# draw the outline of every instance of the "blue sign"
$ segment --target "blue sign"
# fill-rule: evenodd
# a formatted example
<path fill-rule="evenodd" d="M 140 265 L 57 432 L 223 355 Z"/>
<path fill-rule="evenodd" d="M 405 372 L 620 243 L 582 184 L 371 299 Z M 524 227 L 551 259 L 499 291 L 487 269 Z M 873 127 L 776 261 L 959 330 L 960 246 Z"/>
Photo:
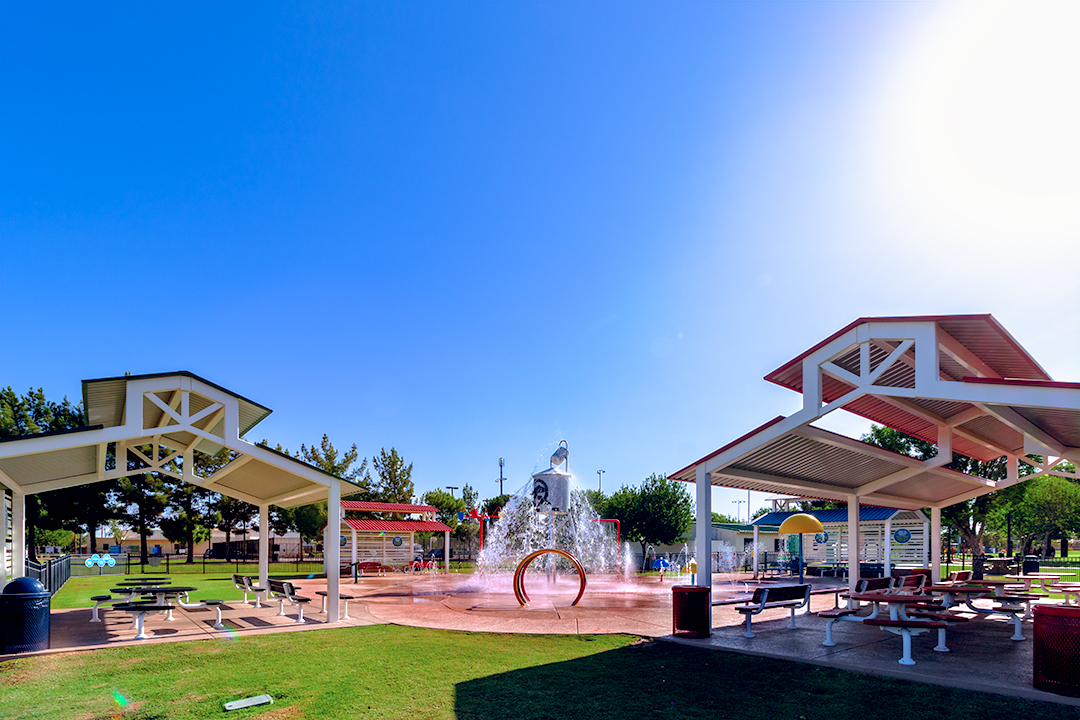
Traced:
<path fill-rule="evenodd" d="M 85 560 L 85 566 L 89 568 L 97 565 L 100 569 L 107 565 L 110 567 L 114 567 L 116 563 L 115 559 L 109 555 L 101 556 L 95 553 L 90 557 Z"/>
<path fill-rule="evenodd" d="M 460 510 L 457 514 L 458 518 L 459 521 L 463 521 L 465 517 L 465 512 Z"/>
<path fill-rule="evenodd" d="M 396 547 L 401 547 L 401 546 L 403 542 L 401 537 L 397 536 L 395 536 L 392 541 L 393 545 Z"/>
<path fill-rule="evenodd" d="M 819 544 L 823 544 L 827 543 L 830 535 L 826 532 L 815 534 L 815 542 Z"/>
<path fill-rule="evenodd" d="M 905 528 L 901 528 L 894 531 L 893 538 L 898 544 L 905 544 L 911 540 L 911 531 Z"/>

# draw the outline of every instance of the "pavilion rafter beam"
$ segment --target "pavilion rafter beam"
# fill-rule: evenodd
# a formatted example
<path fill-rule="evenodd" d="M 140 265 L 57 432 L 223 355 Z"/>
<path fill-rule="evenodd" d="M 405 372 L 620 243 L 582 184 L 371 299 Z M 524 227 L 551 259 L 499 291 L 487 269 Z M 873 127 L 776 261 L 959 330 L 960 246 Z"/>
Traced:
<path fill-rule="evenodd" d="M 995 418 L 1028 438 L 1060 455 L 1066 455 L 1066 446 L 1010 407 L 996 406 L 984 403 L 975 403 L 979 409 Z"/>
<path fill-rule="evenodd" d="M 308 487 L 269 498 L 265 502 L 269 504 L 276 505 L 280 503 L 287 502 L 300 499 L 307 496 L 326 494 L 326 487 L 320 487 L 312 488 Z"/>
<path fill-rule="evenodd" d="M 966 347 L 938 326 L 937 334 L 939 349 L 974 375 L 981 377 L 999 379 L 1001 376 Z"/>
<path fill-rule="evenodd" d="M 181 402 L 182 392 L 179 388 L 173 391 L 173 392 L 167 405 L 175 412 L 179 409 Z M 167 421 L 170 416 L 163 412 L 162 416 L 158 419 L 157 427 L 163 427 L 167 425 Z M 153 397 L 157 397 L 155 393 Z"/>
<path fill-rule="evenodd" d="M 899 398 L 884 394 L 875 393 L 874 398 L 910 413 L 923 420 L 934 424 L 940 427 L 951 427 L 953 433 L 959 436 L 1004 455 L 1016 453 L 1017 448 L 1007 448 L 1000 444 L 964 428 L 952 425 L 949 419 L 944 418 L 924 408 L 905 398 Z"/>

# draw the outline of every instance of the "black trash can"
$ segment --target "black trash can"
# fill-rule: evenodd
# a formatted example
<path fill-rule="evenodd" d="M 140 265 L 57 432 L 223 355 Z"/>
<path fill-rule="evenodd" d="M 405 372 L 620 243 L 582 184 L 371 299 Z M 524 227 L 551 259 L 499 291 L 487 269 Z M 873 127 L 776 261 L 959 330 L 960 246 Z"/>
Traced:
<path fill-rule="evenodd" d="M 711 588 L 702 586 L 673 586 L 673 634 L 680 637 L 705 638 L 711 635 L 710 619 L 711 601 Z"/>
<path fill-rule="evenodd" d="M 50 640 L 50 623 L 51 595 L 38 580 L 26 576 L 15 579 L 6 585 L 0 595 L 0 631 L 2 635 L 2 652 L 6 654 L 28 652 L 48 649 Z"/>
<path fill-rule="evenodd" d="M 1022 574 L 1026 575 L 1032 573 L 1036 573 L 1040 572 L 1040 561 L 1037 555 L 1027 555 L 1023 557 L 1022 570 Z"/>

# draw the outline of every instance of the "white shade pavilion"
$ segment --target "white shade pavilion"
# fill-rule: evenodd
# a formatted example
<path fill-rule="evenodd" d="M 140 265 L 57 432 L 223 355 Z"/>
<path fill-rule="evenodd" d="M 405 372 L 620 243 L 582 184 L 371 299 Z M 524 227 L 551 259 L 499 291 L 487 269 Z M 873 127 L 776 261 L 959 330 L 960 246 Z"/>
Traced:
<path fill-rule="evenodd" d="M 767 375 L 765 379 L 803 394 L 803 409 L 788 417 L 778 417 L 672 474 L 670 478 L 697 483 L 697 527 L 707 527 L 711 512 L 710 485 L 848 502 L 849 578 L 852 585 L 858 580 L 859 503 L 913 510 L 929 507 L 932 578 L 940 579 L 941 508 L 1050 473 L 1080 479 L 1076 472 L 1062 469 L 1063 462 L 1080 463 L 1080 383 L 1055 382 L 991 315 L 937 316 L 860 318 Z M 938 445 L 938 456 L 923 461 L 815 427 L 812 423 L 840 408 Z M 1007 458 L 1007 477 L 996 481 L 947 469 L 954 451 L 982 461 Z M 698 556 L 708 555 L 708 537 L 698 534 Z M 1033 466 L 1034 473 L 1020 476 L 1020 461 Z"/>
<path fill-rule="evenodd" d="M 87 428 L 5 439 L 0 445 L 0 481 L 12 495 L 12 567 L 15 578 L 25 573 L 25 495 L 149 472 L 161 473 L 258 506 L 261 528 L 269 528 L 269 506 L 292 507 L 328 500 L 328 527 L 337 529 L 341 523 L 341 497 L 358 489 L 355 485 L 268 447 L 247 442 L 242 437 L 272 412 L 267 408 L 186 371 L 121 377 L 82 381 Z M 335 539 L 324 543 L 328 598 L 328 622 L 338 622 L 340 545 Z M 193 452 L 214 455 L 225 447 L 234 453 L 232 461 L 206 477 L 195 472 Z M 259 585 L 266 587 L 269 564 L 268 532 L 259 532 Z M 109 457 L 124 459 L 109 467 Z M 133 462 L 139 467 L 129 470 L 127 462 Z"/>

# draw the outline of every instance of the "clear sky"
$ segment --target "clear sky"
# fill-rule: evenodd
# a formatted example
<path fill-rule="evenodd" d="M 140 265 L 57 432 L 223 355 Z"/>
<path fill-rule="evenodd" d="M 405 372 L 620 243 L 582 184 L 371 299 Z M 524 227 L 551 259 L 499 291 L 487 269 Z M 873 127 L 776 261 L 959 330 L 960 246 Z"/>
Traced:
<path fill-rule="evenodd" d="M 276 411 L 248 436 L 295 449 L 322 436 L 366 454 L 394 446 L 413 464 L 417 491 L 471 483 L 485 498 L 496 494 L 499 456 L 515 490 L 567 439 L 570 469 L 590 488 L 602 468 L 604 490 L 679 469 L 773 416 L 797 410 L 800 396 L 762 381 L 763 375 L 859 316 L 990 312 L 1059 380 L 1080 381 L 1080 4 L 1074 3 L 391 3 L 36 3 L 0 2 L 0 385 L 78 399 L 81 379 L 187 369 Z M 713 509 L 733 513 L 743 492 L 716 490 Z M 835 419 L 830 425 L 857 434 L 863 424 Z"/>

